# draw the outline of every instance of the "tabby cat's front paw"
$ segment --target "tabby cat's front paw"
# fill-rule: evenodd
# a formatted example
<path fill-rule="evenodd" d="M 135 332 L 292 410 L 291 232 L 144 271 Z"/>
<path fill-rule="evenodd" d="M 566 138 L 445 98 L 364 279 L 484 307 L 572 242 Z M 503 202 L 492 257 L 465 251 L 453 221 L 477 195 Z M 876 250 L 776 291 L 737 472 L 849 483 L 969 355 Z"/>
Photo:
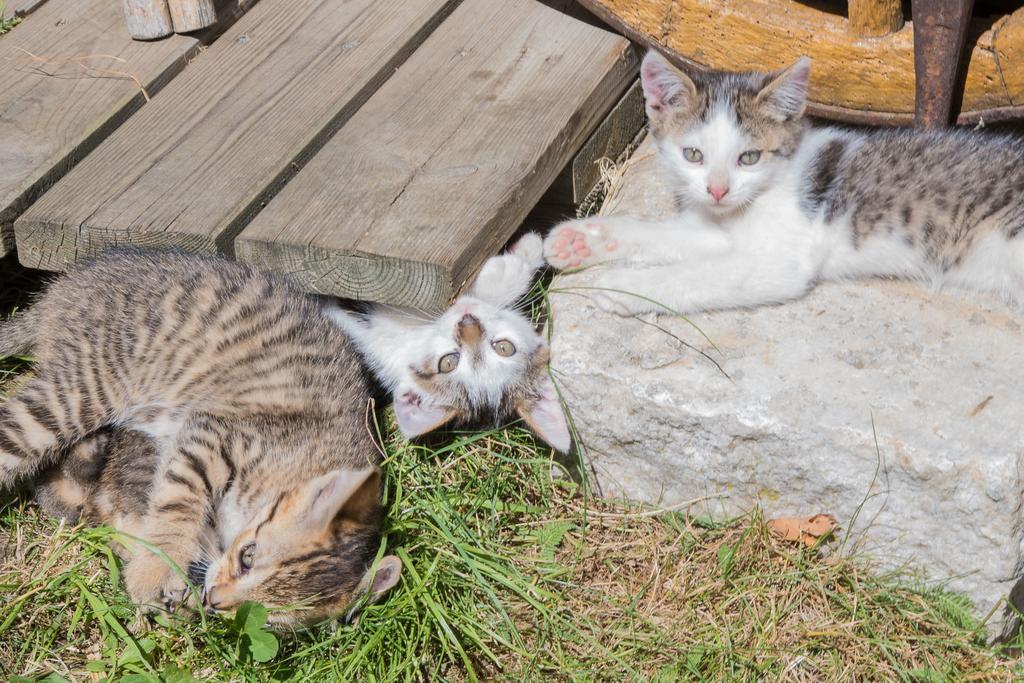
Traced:
<path fill-rule="evenodd" d="M 185 580 L 160 557 L 144 550 L 134 556 L 125 569 L 125 581 L 128 592 L 133 601 L 143 610 L 173 612 L 190 596 L 190 589 Z"/>
<path fill-rule="evenodd" d="M 562 223 L 555 227 L 544 240 L 544 256 L 548 263 L 556 269 L 574 268 L 606 260 L 619 249 L 619 242 L 610 235 L 607 227 L 598 219 L 582 219 Z"/>

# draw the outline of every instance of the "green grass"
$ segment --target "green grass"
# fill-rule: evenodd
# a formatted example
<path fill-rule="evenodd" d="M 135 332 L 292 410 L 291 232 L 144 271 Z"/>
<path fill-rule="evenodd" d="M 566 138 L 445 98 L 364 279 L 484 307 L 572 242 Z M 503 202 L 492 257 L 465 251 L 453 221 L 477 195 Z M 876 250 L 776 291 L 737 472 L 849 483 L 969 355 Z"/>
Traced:
<path fill-rule="evenodd" d="M 8 19 L 3 18 L 6 3 L 2 0 L 0 0 L 0 36 L 10 31 L 21 22 L 21 19 L 16 17 L 12 17 Z"/>
<path fill-rule="evenodd" d="M 1018 661 L 984 644 L 984 630 L 961 597 L 896 576 L 872 573 L 864 558 L 837 559 L 773 538 L 759 514 L 723 521 L 646 511 L 622 502 L 594 499 L 524 430 L 516 426 L 479 434 L 452 434 L 430 445 L 405 444 L 389 424 L 384 430 L 387 520 L 382 552 L 397 553 L 405 564 L 400 584 L 386 599 L 365 609 L 352 624 L 334 623 L 280 638 L 280 648 L 268 662 L 257 662 L 246 619 L 163 617 L 147 631 L 120 586 L 120 565 L 110 547 L 116 536 L 111 529 L 64 526 L 42 515 L 25 496 L 0 501 L 0 680 L 215 680 L 292 681 L 550 680 L 554 681 L 885 680 L 1009 680 L 1024 674 Z M 18 287 L 0 289 L 0 311 L 23 304 L 22 292 L 39 286 L 31 274 L 16 272 Z M 22 360 L 5 366 L 13 377 L 27 366 Z"/>
<path fill-rule="evenodd" d="M 620 503 L 590 499 L 558 468 L 524 430 L 513 428 L 458 438 L 436 449 L 387 439 L 387 548 L 405 561 L 402 582 L 387 599 L 364 610 L 354 625 L 332 624 L 284 638 L 277 656 L 266 664 L 253 663 L 230 621 L 212 617 L 204 623 L 171 617 L 144 633 L 118 583 L 119 566 L 110 549 L 111 530 L 60 526 L 21 498 L 0 509 L 0 676 L 36 679 L 52 674 L 71 680 L 182 680 L 185 673 L 203 680 L 616 680 L 950 680 L 1010 680 L 1017 665 L 983 644 L 982 630 L 963 600 L 938 588 L 908 585 L 898 577 L 872 574 L 857 560 L 822 559 L 816 552 L 776 541 L 757 514 L 723 524 L 676 514 L 645 515 Z"/>

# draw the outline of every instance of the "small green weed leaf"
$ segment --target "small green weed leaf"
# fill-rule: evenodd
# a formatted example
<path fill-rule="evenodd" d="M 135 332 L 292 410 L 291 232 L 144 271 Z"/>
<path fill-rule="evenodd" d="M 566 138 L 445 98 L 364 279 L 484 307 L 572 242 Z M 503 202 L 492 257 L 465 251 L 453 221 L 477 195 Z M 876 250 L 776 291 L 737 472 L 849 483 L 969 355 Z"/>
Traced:
<path fill-rule="evenodd" d="M 540 527 L 534 534 L 534 539 L 539 547 L 541 558 L 547 562 L 553 562 L 555 554 L 565 535 L 577 525 L 573 522 L 562 520 L 555 520 Z"/>
<path fill-rule="evenodd" d="M 106 668 L 106 662 L 99 660 L 91 660 L 86 663 L 85 668 L 87 671 L 95 673 L 101 673 L 105 672 Z"/>
<path fill-rule="evenodd" d="M 236 631 L 240 634 L 244 634 L 252 630 L 259 630 L 266 622 L 268 613 L 266 608 L 260 604 L 255 602 L 245 602 L 237 609 L 233 624 Z"/>
<path fill-rule="evenodd" d="M 172 664 L 165 669 L 162 675 L 162 680 L 166 683 L 200 683 L 199 679 L 193 677 L 190 671 Z"/>
<path fill-rule="evenodd" d="M 720 571 L 723 579 L 728 579 L 734 569 L 735 563 L 735 547 L 728 545 L 723 545 L 718 550 L 717 554 Z"/>
<path fill-rule="evenodd" d="M 259 662 L 265 662 L 274 658 L 278 652 L 279 646 L 278 639 L 273 633 L 260 629 L 247 632 L 247 636 L 249 640 L 250 653 L 254 661 Z"/>

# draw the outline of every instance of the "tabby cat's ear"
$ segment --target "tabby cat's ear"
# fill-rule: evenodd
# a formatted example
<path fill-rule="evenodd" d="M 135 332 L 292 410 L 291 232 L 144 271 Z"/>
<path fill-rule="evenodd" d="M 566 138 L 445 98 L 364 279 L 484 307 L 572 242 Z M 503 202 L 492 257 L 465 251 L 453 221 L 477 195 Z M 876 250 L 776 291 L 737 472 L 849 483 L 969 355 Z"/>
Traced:
<path fill-rule="evenodd" d="M 454 410 L 433 406 L 427 398 L 420 395 L 416 390 L 408 388 L 399 388 L 393 397 L 393 405 L 399 427 L 403 435 L 408 439 L 427 433 L 451 420 L 455 415 Z"/>
<path fill-rule="evenodd" d="M 377 467 L 368 467 L 361 470 L 335 470 L 313 480 L 307 484 L 307 494 L 304 504 L 306 508 L 303 520 L 309 528 L 322 529 L 342 518 L 359 519 L 369 510 L 374 509 L 379 505 L 381 473 Z"/>
<path fill-rule="evenodd" d="M 545 375 L 536 388 L 536 395 L 521 400 L 517 406 L 517 411 L 531 429 L 546 442 L 560 452 L 569 452 L 571 445 L 571 439 L 565 415 L 558 397 L 557 391 L 550 377 Z"/>
<path fill-rule="evenodd" d="M 811 61 L 806 57 L 801 57 L 792 65 L 776 74 L 762 89 L 757 96 L 757 100 L 763 110 L 768 116 L 781 122 L 793 118 L 801 116 L 805 111 Z"/>
<path fill-rule="evenodd" d="M 389 555 L 384 557 L 376 564 L 376 568 L 371 567 L 364 576 L 356 590 L 356 594 L 368 594 L 367 604 L 370 604 L 377 601 L 397 584 L 400 578 L 402 567 L 402 562 L 398 557 Z"/>
<path fill-rule="evenodd" d="M 658 52 L 651 50 L 645 56 L 641 66 L 641 81 L 644 94 L 647 115 L 653 122 L 660 123 L 668 120 L 674 111 L 688 107 L 697 97 L 697 88 L 691 79 L 671 64 Z"/>

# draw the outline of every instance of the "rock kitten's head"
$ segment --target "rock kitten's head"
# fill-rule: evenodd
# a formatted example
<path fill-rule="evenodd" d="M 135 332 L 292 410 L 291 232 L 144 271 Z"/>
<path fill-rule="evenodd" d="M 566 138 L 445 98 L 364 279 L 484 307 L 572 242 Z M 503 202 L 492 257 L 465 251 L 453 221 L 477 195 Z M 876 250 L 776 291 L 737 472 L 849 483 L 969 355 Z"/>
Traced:
<path fill-rule="evenodd" d="M 288 490 L 256 512 L 225 545 L 226 549 L 206 570 L 202 593 L 204 606 L 217 612 L 230 611 L 247 601 L 257 601 L 270 609 L 269 624 L 279 630 L 312 624 L 348 611 L 363 596 L 373 601 L 391 589 L 399 579 L 402 563 L 394 556 L 384 557 L 373 570 L 372 564 L 380 543 L 380 471 L 373 466 L 360 470 L 336 470 L 314 478 Z"/>
<path fill-rule="evenodd" d="M 741 210 L 771 185 L 778 170 L 795 151 L 803 130 L 810 60 L 804 57 L 784 70 L 769 73 L 753 72 L 744 73 L 704 72 L 688 76 L 671 65 L 658 52 L 650 51 L 641 66 L 641 77 L 651 132 L 657 142 L 660 159 L 672 177 L 677 198 L 686 206 L 721 215 Z"/>
<path fill-rule="evenodd" d="M 394 407 L 400 428 L 407 437 L 418 436 L 450 421 L 463 424 L 500 419 L 512 414 L 519 414 L 539 436 L 559 450 L 566 451 L 571 447 L 569 433 L 556 391 L 548 372 L 549 349 L 529 320 L 516 310 L 486 301 L 470 294 L 462 297 L 432 324 L 423 328 L 417 356 L 410 365 L 411 375 L 394 391 Z"/>

